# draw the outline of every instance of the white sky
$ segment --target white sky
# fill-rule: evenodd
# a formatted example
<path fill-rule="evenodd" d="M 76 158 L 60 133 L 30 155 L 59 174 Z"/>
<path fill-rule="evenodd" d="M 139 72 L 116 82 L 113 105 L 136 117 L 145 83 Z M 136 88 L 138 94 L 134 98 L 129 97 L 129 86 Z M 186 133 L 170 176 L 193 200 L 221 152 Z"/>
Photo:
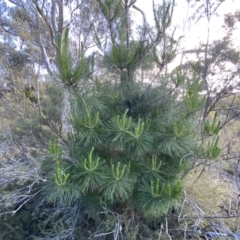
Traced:
<path fill-rule="evenodd" d="M 188 47 L 193 47 L 201 41 L 205 42 L 207 37 L 207 22 L 206 18 L 202 19 L 197 23 L 192 22 L 192 25 L 189 25 L 189 21 L 186 25 L 185 29 L 183 29 L 184 23 L 187 17 L 191 16 L 196 9 L 188 9 L 187 0 L 175 0 L 176 6 L 174 10 L 173 19 L 173 24 L 178 26 L 177 31 L 178 36 L 183 35 Z M 221 38 L 222 35 L 223 15 L 227 13 L 232 13 L 236 11 L 234 10 L 240 9 L 240 4 L 236 4 L 237 0 L 225 0 L 220 6 L 217 11 L 218 16 L 213 16 L 211 20 L 210 40 L 217 39 Z M 148 21 L 153 23 L 152 4 L 152 0 L 137 0 L 136 5 L 142 9 L 146 14 Z M 162 0 L 155 0 L 155 4 L 159 4 L 163 2 Z M 205 2 L 205 0 L 201 0 L 198 2 Z M 191 0 L 194 1 L 196 0 Z"/>
<path fill-rule="evenodd" d="M 189 9 L 188 6 L 187 0 L 175 0 L 176 4 L 173 15 L 173 25 L 177 27 L 175 37 L 185 36 L 181 40 L 180 51 L 185 50 L 193 49 L 199 45 L 199 42 L 205 43 L 207 39 L 208 25 L 206 16 L 196 23 L 197 22 L 191 21 L 192 22 L 186 21 L 188 17 L 192 16 L 196 8 Z M 240 9 L 240 4 L 236 4 L 240 0 L 225 0 L 216 11 L 217 14 L 214 14 L 211 19 L 210 26 L 210 33 L 209 38 L 210 42 L 214 40 L 220 40 L 224 35 L 222 27 L 224 20 L 224 14 L 230 13 L 234 13 L 238 9 Z M 136 5 L 145 12 L 148 22 L 154 24 L 153 18 L 152 7 L 152 0 L 137 0 Z M 236 41 L 235 42 L 239 45 L 235 47 L 239 47 L 240 43 L 240 39 L 239 35 L 240 29 L 240 23 L 238 23 L 238 29 L 235 30 L 234 36 Z M 169 67 L 172 68 L 180 63 L 181 59 L 181 53 L 173 61 Z M 155 0 L 155 4 L 161 4 L 164 0 Z M 199 0 L 198 5 L 199 3 L 203 3 L 207 0 Z M 193 3 L 196 0 L 192 0 Z M 212 1 L 213 1 L 217 2 L 217 0 Z"/>

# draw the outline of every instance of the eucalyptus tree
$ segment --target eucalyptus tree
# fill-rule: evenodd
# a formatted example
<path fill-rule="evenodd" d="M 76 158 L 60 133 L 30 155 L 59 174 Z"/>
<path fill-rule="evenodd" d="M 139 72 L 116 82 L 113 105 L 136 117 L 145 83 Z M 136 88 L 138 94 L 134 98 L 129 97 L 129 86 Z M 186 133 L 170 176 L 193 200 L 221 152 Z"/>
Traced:
<path fill-rule="evenodd" d="M 1 81 L 1 94 L 11 91 L 12 96 L 2 99 L 2 107 L 10 106 L 16 110 L 25 109 L 28 111 L 23 114 L 23 118 L 29 115 L 28 110 L 32 108 L 36 117 L 38 114 L 45 124 L 52 130 L 54 134 L 62 134 L 62 128 L 64 116 L 62 111 L 62 116 L 57 128 L 51 122 L 51 118 L 45 116 L 45 111 L 40 98 L 44 98 L 44 90 L 45 86 L 41 86 L 42 78 L 45 81 L 59 84 L 56 65 L 57 37 L 70 23 L 73 27 L 72 36 L 72 52 L 75 53 L 74 59 L 79 59 L 80 50 L 85 52 L 93 43 L 91 36 L 92 23 L 88 20 L 87 16 L 92 18 L 94 22 L 98 17 L 97 11 L 88 11 L 96 5 L 95 1 L 71 1 L 67 2 L 61 1 L 6 1 L 2 0 L 0 3 L 1 18 L 0 16 L 1 33 L 1 53 L 2 55 L 1 68 L 5 73 Z M 36 103 L 25 108 L 25 98 Z M 9 102 L 12 98 L 17 99 L 17 104 L 14 105 Z M 15 111 L 14 119 L 18 119 L 20 117 Z M 51 78 L 51 82 L 49 77 L 45 78 L 42 76 L 47 73 Z M 58 99 L 61 103 L 66 96 L 66 93 L 62 100 Z M 9 112 L 14 112 L 9 109 L 4 109 Z"/>
<path fill-rule="evenodd" d="M 31 1 L 7 1 L 3 0 L 0 2 L 1 6 L 1 18 L 2 36 L 3 34 L 6 42 L 8 40 L 12 42 L 17 41 L 20 48 L 21 52 L 46 69 L 50 75 L 56 73 L 55 61 L 56 53 L 56 43 L 58 34 L 62 32 L 66 27 L 70 25 L 74 26 L 73 31 L 75 42 L 76 45 L 82 44 L 86 49 L 92 44 L 90 32 L 92 23 L 88 20 L 96 21 L 98 14 L 89 10 L 95 7 L 95 1 L 67 1 L 69 2 L 51 0 L 47 1 L 41 1 L 37 0 Z"/>

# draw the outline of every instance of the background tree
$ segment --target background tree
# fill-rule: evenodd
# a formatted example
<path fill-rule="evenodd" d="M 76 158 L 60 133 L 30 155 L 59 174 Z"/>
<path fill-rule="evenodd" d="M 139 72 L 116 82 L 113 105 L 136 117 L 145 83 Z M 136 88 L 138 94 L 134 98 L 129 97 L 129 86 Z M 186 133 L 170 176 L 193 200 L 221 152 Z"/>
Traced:
<path fill-rule="evenodd" d="M 220 129 L 223 129 L 223 135 L 226 135 L 225 131 L 228 131 L 228 127 L 232 126 L 238 122 L 239 111 L 237 101 L 239 93 L 239 45 L 236 39 L 237 30 L 239 25 L 238 9 L 236 12 L 220 15 L 221 10 L 228 4 L 226 1 L 207 1 L 203 2 L 191 1 L 189 4 L 189 10 L 186 22 L 186 28 L 192 23 L 192 32 L 197 26 L 201 27 L 201 21 L 207 23 L 203 29 L 201 38 L 201 42 L 197 45 L 190 47 L 186 46 L 182 56 L 182 64 L 176 69 L 181 69 L 191 74 L 194 72 L 202 78 L 204 82 L 203 88 L 207 95 L 203 114 L 203 118 L 208 118 L 213 119 L 214 114 L 217 113 L 220 121 Z M 225 149 L 223 160 L 233 158 L 233 163 L 234 165 L 238 164 L 234 160 L 238 155 L 235 150 L 230 150 L 233 144 L 230 139 L 222 144 L 222 148 Z M 237 137 L 237 130 L 233 135 Z M 219 40 L 219 32 L 222 33 Z M 219 21 L 218 25 L 214 24 Z"/>
<path fill-rule="evenodd" d="M 207 91 L 207 97 L 205 106 L 204 117 L 205 119 L 211 111 L 215 111 L 219 108 L 218 103 L 231 96 L 235 96 L 239 91 L 238 87 L 239 69 L 239 47 L 235 39 L 235 34 L 238 18 L 238 12 L 231 14 L 226 14 L 222 17 L 224 18 L 222 29 L 219 28 L 220 31 L 225 31 L 219 40 L 214 36 L 219 34 L 215 33 L 214 25 L 215 21 L 222 21 L 218 16 L 217 11 L 228 4 L 224 1 L 206 1 L 200 3 L 196 1 L 189 1 L 189 8 L 195 8 L 193 14 L 189 13 L 188 21 L 185 21 L 189 24 L 193 23 L 195 24 L 205 19 L 207 23 L 205 33 L 206 39 L 202 39 L 199 45 L 192 49 L 186 49 L 183 53 L 186 61 L 183 67 L 200 75 L 204 81 L 204 90 Z M 223 125 L 232 119 L 230 118 L 223 121 Z M 192 57 L 197 58 L 197 60 L 193 59 Z M 225 110 L 228 111 L 229 108 Z"/>

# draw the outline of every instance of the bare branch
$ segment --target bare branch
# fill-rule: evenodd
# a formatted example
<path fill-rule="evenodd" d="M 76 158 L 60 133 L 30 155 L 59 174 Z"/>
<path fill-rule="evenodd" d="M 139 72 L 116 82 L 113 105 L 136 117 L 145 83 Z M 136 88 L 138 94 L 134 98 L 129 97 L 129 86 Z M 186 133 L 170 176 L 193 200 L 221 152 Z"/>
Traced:
<path fill-rule="evenodd" d="M 51 25 L 47 19 L 47 17 L 46 17 L 41 9 L 38 4 L 37 0 L 33 0 L 34 3 L 36 7 L 37 11 L 43 19 L 47 25 L 48 29 L 49 28 L 51 39 L 51 41 L 54 47 L 56 47 L 55 40 L 54 36 L 55 36 L 54 32 Z"/>

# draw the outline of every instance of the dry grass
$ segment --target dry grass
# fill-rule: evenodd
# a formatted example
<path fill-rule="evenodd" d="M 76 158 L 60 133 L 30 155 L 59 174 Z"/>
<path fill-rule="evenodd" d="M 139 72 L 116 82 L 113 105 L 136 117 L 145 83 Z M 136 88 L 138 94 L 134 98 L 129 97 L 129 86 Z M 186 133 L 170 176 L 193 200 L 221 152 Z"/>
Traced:
<path fill-rule="evenodd" d="M 227 234 L 235 233 L 240 231 L 240 218 L 235 216 L 239 215 L 238 192 L 236 187 L 233 182 L 232 182 L 223 175 L 219 175 L 216 171 L 206 170 L 203 171 L 199 168 L 191 172 L 184 180 L 185 191 L 186 191 L 185 197 L 179 217 L 179 220 L 182 226 L 188 226 L 188 230 L 201 230 L 202 232 L 213 231 L 219 232 Z M 228 237 L 223 237 L 218 239 L 232 239 Z M 191 236 L 195 239 L 198 239 L 198 237 Z"/>

